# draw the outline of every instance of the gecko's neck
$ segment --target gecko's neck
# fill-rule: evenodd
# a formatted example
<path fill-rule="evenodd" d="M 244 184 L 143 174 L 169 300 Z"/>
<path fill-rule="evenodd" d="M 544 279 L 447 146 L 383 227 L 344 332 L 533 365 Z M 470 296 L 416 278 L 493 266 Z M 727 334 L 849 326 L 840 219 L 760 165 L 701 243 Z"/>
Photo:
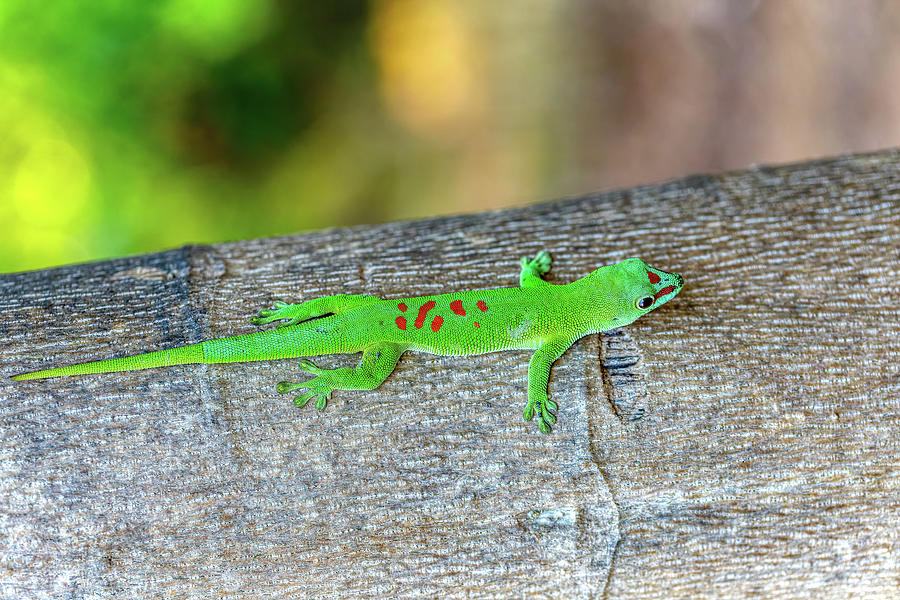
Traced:
<path fill-rule="evenodd" d="M 634 319 L 627 320 L 622 318 L 623 312 L 621 308 L 623 290 L 620 283 L 611 269 L 601 268 L 582 278 L 567 285 L 571 291 L 572 297 L 579 310 L 584 311 L 591 334 L 605 331 L 631 323 Z"/>

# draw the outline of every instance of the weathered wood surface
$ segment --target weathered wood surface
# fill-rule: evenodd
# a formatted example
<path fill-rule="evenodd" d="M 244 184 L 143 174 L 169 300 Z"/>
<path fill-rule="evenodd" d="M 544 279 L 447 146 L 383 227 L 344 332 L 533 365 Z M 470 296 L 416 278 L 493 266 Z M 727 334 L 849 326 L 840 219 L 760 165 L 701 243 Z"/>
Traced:
<path fill-rule="evenodd" d="M 120 355 L 254 330 L 248 318 L 275 299 L 297 300 L 341 292 L 396 296 L 515 284 L 519 257 L 546 247 L 555 257 L 553 280 L 567 282 L 603 264 L 634 256 L 685 276 L 686 288 L 666 306 L 624 330 L 581 340 L 556 364 L 550 390 L 560 405 L 560 423 L 549 437 L 521 420 L 528 352 L 509 352 L 463 359 L 408 353 L 383 388 L 370 392 L 337 392 L 325 413 L 296 408 L 274 392 L 275 381 L 302 377 L 292 361 L 186 367 L 39 382 L 0 382 L 0 562 L 0 594 L 7 598 L 602 598 L 842 598 L 900 597 L 900 320 L 897 309 L 900 256 L 900 152 L 884 153 L 690 179 L 508 211 L 226 244 L 0 277 L 0 374 Z M 352 357 L 329 357 L 322 364 L 348 364 Z"/>

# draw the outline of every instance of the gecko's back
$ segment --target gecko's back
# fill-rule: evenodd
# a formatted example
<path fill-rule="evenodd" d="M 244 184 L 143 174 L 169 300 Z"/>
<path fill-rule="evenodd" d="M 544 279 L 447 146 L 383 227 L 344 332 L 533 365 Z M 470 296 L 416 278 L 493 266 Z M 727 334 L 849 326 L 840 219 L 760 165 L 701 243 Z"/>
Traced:
<path fill-rule="evenodd" d="M 547 286 L 547 289 L 504 288 L 385 300 L 377 304 L 350 310 L 342 315 L 346 321 L 368 328 L 371 341 L 385 341 L 408 344 L 410 349 L 443 355 L 471 355 L 513 348 L 536 348 L 542 333 L 549 331 L 558 320 L 552 299 L 564 294 L 564 286 Z"/>

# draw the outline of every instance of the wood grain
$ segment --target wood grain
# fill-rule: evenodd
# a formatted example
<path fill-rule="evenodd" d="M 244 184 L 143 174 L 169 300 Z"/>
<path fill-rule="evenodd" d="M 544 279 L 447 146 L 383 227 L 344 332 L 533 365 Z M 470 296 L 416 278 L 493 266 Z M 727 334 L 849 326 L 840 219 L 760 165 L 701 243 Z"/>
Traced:
<path fill-rule="evenodd" d="M 599 266 L 633 256 L 684 275 L 687 286 L 674 301 L 626 329 L 580 340 L 555 366 L 549 389 L 560 407 L 560 423 L 549 437 L 521 420 L 528 352 L 507 352 L 465 359 L 406 353 L 394 375 L 377 391 L 336 393 L 325 413 L 297 409 L 273 391 L 276 381 L 302 378 L 293 361 L 168 368 L 134 373 L 28 382 L 0 381 L 0 592 L 3 597 L 102 598 L 842 598 L 900 597 L 900 361 L 900 318 L 896 309 L 900 238 L 900 152 L 887 152 L 688 179 L 500 212 L 337 230 L 203 247 L 0 277 L 0 374 L 128 354 L 254 330 L 249 317 L 276 299 L 298 300 L 342 292 L 395 296 L 516 285 L 519 257 L 546 248 L 554 255 L 553 281 L 570 281 Z M 325 366 L 352 363 L 352 356 L 321 358 Z"/>

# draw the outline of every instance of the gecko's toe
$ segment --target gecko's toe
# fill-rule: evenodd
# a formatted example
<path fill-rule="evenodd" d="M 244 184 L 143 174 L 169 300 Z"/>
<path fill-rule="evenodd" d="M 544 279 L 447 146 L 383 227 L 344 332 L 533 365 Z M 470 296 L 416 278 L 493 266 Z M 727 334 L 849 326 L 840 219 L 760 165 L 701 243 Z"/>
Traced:
<path fill-rule="evenodd" d="M 317 366 L 309 360 L 301 359 L 298 363 L 299 368 L 304 371 L 316 375 L 322 375 L 324 371 L 327 371 L 327 369 L 323 369 Z"/>
<path fill-rule="evenodd" d="M 291 305 L 280 301 L 275 301 L 272 309 L 263 309 L 258 312 L 258 316 L 252 319 L 251 322 L 258 326 L 264 325 L 276 321 L 283 321 L 276 326 L 279 328 L 295 324 L 298 322 L 297 316 L 290 313 Z"/>
<path fill-rule="evenodd" d="M 276 386 L 277 393 L 284 394 L 294 390 L 304 387 L 302 384 L 295 384 L 290 382 L 284 381 L 280 381 Z"/>
<path fill-rule="evenodd" d="M 301 408 L 307 404 L 311 398 L 315 396 L 315 393 L 312 391 L 308 391 L 304 393 L 297 396 L 293 399 L 293 403 L 296 407 Z"/>
<path fill-rule="evenodd" d="M 556 415 L 550 411 L 555 411 L 557 407 L 556 403 L 547 399 L 537 404 L 536 410 L 529 405 L 526 409 L 526 420 L 529 420 L 536 412 L 538 417 L 538 425 L 541 432 L 547 434 L 551 432 L 553 426 L 557 421 Z"/>
<path fill-rule="evenodd" d="M 534 407 L 532 402 L 528 402 L 523 412 L 523 421 L 531 421 L 534 416 Z"/>

